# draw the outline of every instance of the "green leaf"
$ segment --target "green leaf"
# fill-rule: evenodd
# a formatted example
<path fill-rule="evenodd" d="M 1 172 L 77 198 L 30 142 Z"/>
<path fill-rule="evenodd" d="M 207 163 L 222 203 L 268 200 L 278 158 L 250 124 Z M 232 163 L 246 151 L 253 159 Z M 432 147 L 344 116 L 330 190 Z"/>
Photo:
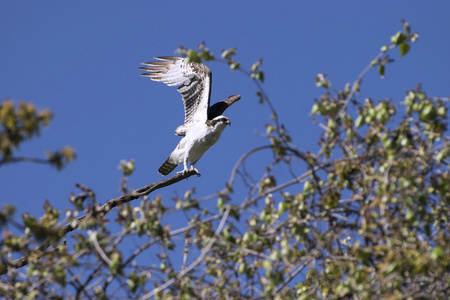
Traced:
<path fill-rule="evenodd" d="M 357 129 L 358 128 L 365 124 L 365 118 L 361 115 L 359 115 L 355 121 L 355 125 Z"/>
<path fill-rule="evenodd" d="M 133 173 L 135 169 L 134 160 L 132 159 L 128 161 L 124 160 L 121 160 L 120 162 L 120 166 L 119 164 L 118 169 L 122 171 L 124 176 L 128 176 L 132 174 Z"/>
<path fill-rule="evenodd" d="M 330 81 L 325 77 L 328 75 L 320 73 L 315 77 L 316 81 L 316 86 L 318 87 L 322 87 L 326 89 L 328 89 L 332 86 L 331 85 Z"/>
<path fill-rule="evenodd" d="M 445 251 L 441 248 L 439 247 L 435 247 L 437 248 L 434 248 L 430 255 L 430 257 L 434 260 L 436 260 L 445 255 Z"/>
<path fill-rule="evenodd" d="M 236 53 L 236 48 L 229 48 L 231 49 L 223 50 L 221 56 L 221 57 L 225 59 L 230 58 L 230 57 L 235 55 Z"/>
<path fill-rule="evenodd" d="M 272 125 L 268 125 L 266 130 L 266 134 L 269 134 L 276 131 L 276 130 Z"/>
<path fill-rule="evenodd" d="M 422 121 L 426 121 L 431 120 L 435 118 L 437 114 L 433 104 L 429 104 L 425 105 L 421 112 L 419 119 Z"/>
<path fill-rule="evenodd" d="M 303 189 L 303 192 L 306 193 L 314 191 L 314 189 L 313 184 L 309 181 L 305 181 Z"/>
<path fill-rule="evenodd" d="M 236 62 L 232 62 L 231 64 L 230 62 L 230 68 L 233 70 L 238 69 L 240 67 L 240 63 Z"/>
<path fill-rule="evenodd" d="M 278 204 L 278 214 L 281 215 L 289 208 L 289 204 L 283 201 Z"/>
<path fill-rule="evenodd" d="M 202 52 L 200 56 L 203 60 L 208 61 L 212 60 L 214 59 L 214 55 L 212 54 L 208 48 L 205 48 L 203 52 Z"/>
<path fill-rule="evenodd" d="M 109 268 L 112 275 L 123 274 L 122 265 L 122 257 L 120 253 L 118 252 L 113 252 L 111 256 L 111 259 L 109 264 Z"/>
<path fill-rule="evenodd" d="M 389 264 L 385 271 L 386 275 L 388 275 L 394 272 L 398 269 L 398 262 L 394 262 L 390 264 Z"/>
<path fill-rule="evenodd" d="M 187 56 L 189 64 L 190 63 L 192 62 L 201 63 L 201 58 L 199 54 L 194 50 L 192 49 L 189 49 L 187 52 Z"/>
<path fill-rule="evenodd" d="M 314 104 L 311 111 L 311 115 L 312 115 L 316 114 L 319 110 L 319 106 L 316 102 L 316 104 Z"/>
<path fill-rule="evenodd" d="M 438 108 L 437 115 L 441 117 L 445 117 L 446 115 L 446 110 L 445 106 L 441 106 Z"/>
<path fill-rule="evenodd" d="M 384 79 L 385 71 L 385 66 L 380 64 L 378 67 L 378 71 L 382 79 L 383 77 Z"/>
<path fill-rule="evenodd" d="M 407 43 L 401 43 L 399 46 L 400 54 L 402 57 L 408 53 L 410 49 L 410 45 Z"/>
<path fill-rule="evenodd" d="M 255 72 L 259 67 L 261 65 L 261 61 L 259 60 L 253 64 L 251 68 L 251 72 Z"/>
<path fill-rule="evenodd" d="M 257 79 L 263 83 L 264 83 L 264 72 L 262 70 L 258 70 L 258 74 L 257 72 L 255 78 Z"/>
<path fill-rule="evenodd" d="M 438 153 L 436 156 L 436 160 L 440 162 L 447 158 L 449 156 L 450 152 L 449 148 L 445 148 L 439 152 Z"/>
<path fill-rule="evenodd" d="M 399 31 L 395 34 L 395 35 L 391 37 L 391 43 L 397 45 L 399 45 L 403 43 L 407 38 L 407 37 L 403 32 Z"/>
<path fill-rule="evenodd" d="M 246 272 L 246 268 L 247 268 L 245 263 L 241 263 L 240 265 L 239 263 L 238 271 L 241 275 L 242 274 Z"/>

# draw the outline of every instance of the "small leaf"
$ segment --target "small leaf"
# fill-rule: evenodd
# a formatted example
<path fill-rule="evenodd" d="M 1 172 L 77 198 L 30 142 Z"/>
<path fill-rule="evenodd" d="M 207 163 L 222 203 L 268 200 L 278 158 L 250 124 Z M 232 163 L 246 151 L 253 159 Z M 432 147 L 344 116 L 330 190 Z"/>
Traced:
<path fill-rule="evenodd" d="M 441 248 L 439 247 L 435 247 L 437 248 L 434 248 L 430 255 L 430 256 L 433 260 L 437 260 L 439 258 L 444 256 L 445 255 L 445 251 Z"/>
<path fill-rule="evenodd" d="M 135 169 L 134 160 L 132 159 L 128 161 L 124 160 L 121 160 L 120 162 L 120 166 L 119 164 L 118 169 L 122 171 L 124 176 L 128 176 L 132 174 L 133 173 Z"/>
<path fill-rule="evenodd" d="M 331 84 L 329 80 L 325 78 L 328 75 L 320 73 L 316 76 L 316 86 L 318 87 L 322 87 L 326 89 L 330 88 L 331 86 Z"/>
<path fill-rule="evenodd" d="M 319 106 L 316 102 L 316 104 L 314 104 L 311 111 L 311 115 L 312 115 L 316 114 L 319 110 Z"/>
<path fill-rule="evenodd" d="M 264 82 L 264 74 L 262 70 L 258 70 L 258 74 L 257 72 L 255 78 L 262 82 L 263 84 Z"/>
<path fill-rule="evenodd" d="M 378 69 L 379 75 L 380 73 L 381 78 L 384 78 L 385 72 L 385 66 L 383 65 L 379 65 Z"/>
<path fill-rule="evenodd" d="M 385 271 L 386 275 L 390 274 L 397 270 L 398 268 L 398 262 L 394 262 L 390 264 L 389 264 L 386 269 Z"/>
<path fill-rule="evenodd" d="M 391 43 L 396 45 L 400 45 L 401 44 L 405 41 L 407 37 L 406 36 L 403 32 L 400 31 L 395 34 L 395 35 L 391 37 Z"/>
<path fill-rule="evenodd" d="M 266 130 L 266 134 L 269 134 L 277 130 L 271 125 L 268 125 Z"/>
<path fill-rule="evenodd" d="M 259 66 L 262 64 L 262 60 L 260 58 L 258 61 L 253 64 L 251 68 L 251 72 L 256 72 L 254 71 L 258 70 Z"/>
<path fill-rule="evenodd" d="M 436 111 L 433 104 L 429 104 L 425 105 L 421 112 L 419 119 L 422 121 L 426 121 L 434 119 L 436 116 Z"/>
<path fill-rule="evenodd" d="M 314 188 L 311 182 L 309 181 L 307 181 L 304 183 L 303 192 L 306 193 L 310 192 L 314 190 Z"/>
<path fill-rule="evenodd" d="M 289 204 L 283 201 L 278 204 L 278 214 L 281 215 L 289 208 Z"/>
<path fill-rule="evenodd" d="M 231 64 L 230 62 L 230 68 L 233 70 L 238 69 L 240 67 L 240 63 L 236 62 L 232 62 Z"/>
<path fill-rule="evenodd" d="M 202 55 L 200 55 L 203 60 L 208 61 L 212 60 L 214 59 L 214 55 L 212 54 L 208 48 L 205 48 L 203 52 L 200 54 Z"/>
<path fill-rule="evenodd" d="M 406 43 L 401 43 L 399 46 L 400 54 L 402 57 L 408 53 L 410 49 L 410 45 Z"/>
<path fill-rule="evenodd" d="M 246 264 L 244 263 L 240 263 L 242 264 L 239 264 L 238 272 L 241 274 L 245 273 L 246 271 Z"/>
<path fill-rule="evenodd" d="M 187 58 L 189 63 L 195 62 L 197 63 L 201 63 L 201 59 L 199 54 L 194 50 L 193 49 L 189 49 L 187 52 Z"/>
<path fill-rule="evenodd" d="M 365 118 L 361 115 L 359 115 L 355 121 L 355 125 L 357 129 L 358 128 L 365 124 Z"/>
<path fill-rule="evenodd" d="M 229 59 L 232 56 L 236 54 L 236 48 L 229 48 L 231 49 L 223 50 L 221 56 L 221 57 L 225 59 Z"/>

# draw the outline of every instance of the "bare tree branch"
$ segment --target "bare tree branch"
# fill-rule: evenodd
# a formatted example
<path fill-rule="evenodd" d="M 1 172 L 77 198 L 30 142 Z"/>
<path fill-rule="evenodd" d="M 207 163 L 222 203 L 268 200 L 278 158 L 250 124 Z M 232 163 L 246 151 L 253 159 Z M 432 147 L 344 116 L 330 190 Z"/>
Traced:
<path fill-rule="evenodd" d="M 10 157 L 8 158 L 4 158 L 0 160 L 0 166 L 3 165 L 10 163 L 25 162 L 29 162 L 41 164 L 46 164 L 50 165 L 52 164 L 48 159 L 44 159 L 31 157 Z"/>

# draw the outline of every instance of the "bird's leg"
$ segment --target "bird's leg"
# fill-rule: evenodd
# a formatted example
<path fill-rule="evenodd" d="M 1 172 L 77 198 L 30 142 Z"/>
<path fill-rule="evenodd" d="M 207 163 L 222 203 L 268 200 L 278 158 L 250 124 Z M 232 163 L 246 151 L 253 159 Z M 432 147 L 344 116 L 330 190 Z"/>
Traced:
<path fill-rule="evenodd" d="M 182 171 L 176 173 L 176 175 L 184 174 L 189 171 L 188 166 L 188 161 L 187 152 L 184 156 L 183 162 L 184 168 Z"/>

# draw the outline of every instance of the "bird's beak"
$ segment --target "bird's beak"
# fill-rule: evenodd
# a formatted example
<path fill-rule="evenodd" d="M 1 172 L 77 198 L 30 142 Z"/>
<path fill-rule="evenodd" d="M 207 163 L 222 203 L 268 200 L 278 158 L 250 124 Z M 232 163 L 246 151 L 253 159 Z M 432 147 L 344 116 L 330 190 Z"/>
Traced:
<path fill-rule="evenodd" d="M 228 120 L 227 123 L 230 127 L 231 125 L 231 121 Z"/>

